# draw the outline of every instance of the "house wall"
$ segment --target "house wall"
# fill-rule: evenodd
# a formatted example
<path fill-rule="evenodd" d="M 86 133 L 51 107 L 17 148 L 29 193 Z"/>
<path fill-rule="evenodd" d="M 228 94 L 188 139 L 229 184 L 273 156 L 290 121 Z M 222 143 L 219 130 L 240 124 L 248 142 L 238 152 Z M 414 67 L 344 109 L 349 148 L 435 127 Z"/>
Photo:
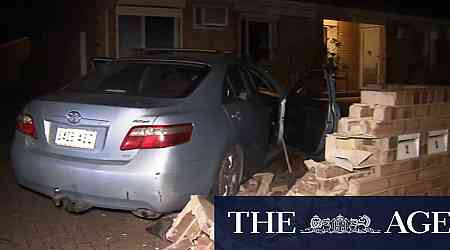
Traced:
<path fill-rule="evenodd" d="M 395 22 L 390 22 L 386 25 L 387 31 L 386 35 L 387 55 L 387 82 L 404 84 L 411 83 L 425 83 L 425 61 L 426 57 L 424 54 L 424 40 L 425 30 L 413 26 L 405 23 Z"/>
<path fill-rule="evenodd" d="M 188 48 L 213 49 L 222 50 L 231 50 L 236 51 L 238 42 L 238 34 L 239 20 L 238 13 L 233 9 L 231 4 L 224 4 L 229 7 L 228 16 L 228 26 L 221 28 L 195 28 L 193 22 L 193 7 L 199 4 L 205 4 L 204 2 L 196 2 L 191 0 L 187 0 L 185 8 L 183 10 L 183 47 Z M 215 5 L 211 2 L 206 4 L 210 4 Z"/>
<path fill-rule="evenodd" d="M 393 14 L 388 14 L 380 12 L 323 5 L 317 6 L 320 15 L 325 19 L 334 19 L 354 22 L 376 24 L 385 26 L 386 36 L 385 47 L 386 45 L 386 69 L 385 67 L 386 76 L 385 83 L 390 84 L 449 84 L 450 75 L 449 71 L 450 65 L 449 60 L 446 60 L 450 54 L 450 43 L 444 38 L 450 26 L 450 22 L 447 21 Z M 436 47 L 435 50 L 436 60 L 434 69 L 430 69 L 427 63 L 430 59 L 430 55 L 427 51 L 431 48 L 427 48 L 425 40 L 431 31 L 436 29 L 439 30 L 439 38 L 434 42 Z M 397 37 L 397 30 L 399 26 L 406 30 L 407 37 Z"/>
<path fill-rule="evenodd" d="M 322 64 L 324 55 L 324 46 L 322 40 L 322 23 L 319 18 L 280 16 L 278 23 L 278 39 L 277 41 L 278 47 L 275 60 L 273 63 L 274 67 L 274 74 L 276 78 L 289 88 L 294 86 L 309 70 L 318 68 Z"/>
<path fill-rule="evenodd" d="M 342 46 L 338 48 L 338 54 L 340 58 L 339 64 L 341 65 L 341 73 L 337 74 L 338 79 L 336 81 L 337 86 L 337 90 L 347 91 L 350 90 L 359 90 L 359 84 L 357 75 L 358 71 L 359 59 L 358 57 L 359 53 L 359 25 L 356 23 L 344 21 L 338 21 L 338 41 L 341 42 Z"/>
<path fill-rule="evenodd" d="M 183 8 L 182 30 L 183 47 L 239 51 L 240 23 L 243 14 L 255 13 L 260 16 L 264 16 L 277 19 L 275 28 L 278 32 L 273 34 L 274 58 L 273 56 L 274 73 L 279 80 L 287 85 L 292 84 L 299 80 L 304 72 L 310 68 L 319 67 L 323 62 L 324 49 L 322 44 L 321 25 L 322 18 L 331 18 L 350 22 L 341 22 L 341 34 L 348 33 L 353 35 L 340 37 L 343 42 L 341 61 L 348 65 L 348 79 L 345 83 L 338 82 L 340 89 L 351 90 L 359 88 L 358 68 L 359 55 L 356 51 L 359 33 L 356 23 L 361 22 L 386 25 L 386 82 L 391 83 L 425 83 L 423 82 L 442 83 L 449 78 L 449 64 L 447 58 L 450 53 L 448 40 L 444 38 L 445 24 L 441 29 L 441 37 L 435 42 L 436 58 L 433 70 L 427 68 L 427 55 L 425 55 L 425 36 L 429 30 L 430 25 L 421 19 L 406 19 L 396 15 L 387 15 L 382 13 L 344 8 L 333 8 L 323 5 L 303 5 L 299 3 L 293 3 L 289 6 L 288 2 L 268 1 L 241 1 L 237 2 L 227 1 L 225 5 L 229 6 L 229 25 L 224 28 L 215 29 L 195 28 L 193 24 L 193 5 L 204 4 L 224 4 L 212 1 L 198 0 L 174 1 L 160 1 L 159 7 Z M 95 35 L 95 54 L 99 56 L 116 56 L 116 17 L 115 8 L 118 0 L 97 0 Z M 123 4 L 129 4 L 147 6 L 154 6 L 155 0 L 119 0 Z M 397 29 L 400 25 L 407 30 L 408 38 L 397 38 Z M 304 16 L 298 16 L 299 10 L 305 11 Z M 319 14 L 310 14 L 315 12 Z"/>
<path fill-rule="evenodd" d="M 111 57 L 116 57 L 116 32 L 117 27 L 116 22 L 116 5 L 118 4 L 118 0 L 96 0 L 95 17 L 95 52 L 96 56 Z"/>
<path fill-rule="evenodd" d="M 95 31 L 96 25 L 94 17 L 95 7 L 92 1 L 85 0 L 81 1 L 65 1 L 57 2 L 55 9 L 59 11 L 48 15 L 54 15 L 50 18 L 53 22 L 48 24 L 48 27 L 40 27 L 39 31 L 30 36 L 23 48 L 18 52 L 8 49 L 5 62 L 3 63 L 14 64 L 13 68 L 7 70 L 6 76 L 10 82 L 14 82 L 16 88 L 19 87 L 31 92 L 39 93 L 53 90 L 65 82 L 80 76 L 81 71 L 80 54 L 80 32 L 84 32 L 86 40 L 85 54 L 85 58 L 89 58 L 95 56 Z"/>
<path fill-rule="evenodd" d="M 29 58 L 31 50 L 31 41 L 28 37 L 24 37 L 24 38 L 16 40 L 0 46 L 0 58 L 6 58 L 9 60 L 0 60 L 0 79 L 4 84 L 6 80 L 7 81 L 12 81 L 20 79 L 23 69 L 22 65 Z M 10 87 L 8 86 L 1 86 L 4 87 Z"/>
<path fill-rule="evenodd" d="M 450 62 L 447 58 L 450 54 L 450 44 L 446 37 L 447 25 L 431 24 L 429 23 L 415 24 L 397 21 L 391 21 L 386 25 L 387 67 L 387 83 L 420 84 L 441 84 L 450 85 L 450 72 L 449 74 Z M 436 38 L 431 38 L 431 33 L 435 31 Z M 435 61 L 431 67 L 431 60 Z"/>
<path fill-rule="evenodd" d="M 436 60 L 434 69 L 431 73 L 431 77 L 434 82 L 441 84 L 445 84 L 450 85 L 450 45 L 450 29 L 442 25 L 439 30 L 440 34 L 439 38 L 435 41 L 436 45 Z"/>
<path fill-rule="evenodd" d="M 52 85 L 59 85 L 59 83 L 66 82 L 78 77 L 82 74 L 82 64 L 81 59 L 85 59 L 86 69 L 89 70 L 91 66 L 88 60 L 96 55 L 96 42 L 95 1 L 83 0 L 81 1 L 64 1 L 64 5 L 58 29 L 50 31 L 45 33 L 40 43 L 47 54 L 44 58 L 46 57 L 48 77 L 53 80 Z M 84 49 L 80 48 L 84 43 Z M 85 40 L 82 43 L 81 39 Z"/>

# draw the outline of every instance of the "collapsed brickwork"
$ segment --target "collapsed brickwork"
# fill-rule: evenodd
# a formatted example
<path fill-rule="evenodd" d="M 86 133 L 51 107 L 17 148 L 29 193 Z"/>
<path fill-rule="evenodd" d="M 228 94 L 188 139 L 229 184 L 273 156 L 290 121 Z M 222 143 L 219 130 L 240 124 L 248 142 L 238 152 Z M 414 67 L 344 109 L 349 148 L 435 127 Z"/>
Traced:
<path fill-rule="evenodd" d="M 325 162 L 305 161 L 309 171 L 289 190 L 288 195 L 384 195 L 389 196 L 414 195 L 448 195 L 450 191 L 450 160 L 448 150 L 448 130 L 450 126 L 450 87 L 399 86 L 393 85 L 387 89 L 369 90 L 361 90 L 361 103 L 351 105 L 348 116 L 340 119 L 337 133 L 327 136 L 326 145 Z"/>
<path fill-rule="evenodd" d="M 273 173 L 258 173 L 241 186 L 238 196 L 337 196 L 341 195 L 352 196 L 441 196 L 450 195 L 450 155 L 448 151 L 450 120 L 450 87 L 432 87 L 412 86 L 406 87 L 390 85 L 388 89 L 366 90 L 361 91 L 361 103 L 350 106 L 349 117 L 342 118 L 339 122 L 338 131 L 326 137 L 325 161 L 317 162 L 310 160 L 304 161 L 308 170 L 304 176 L 296 180 L 295 184 L 289 189 L 287 185 L 276 185 L 272 182 L 274 178 Z M 174 243 L 166 250 L 205 249 L 213 249 L 214 240 L 213 225 L 213 205 L 204 199 L 193 195 L 190 202 L 176 218 L 165 237 Z"/>
<path fill-rule="evenodd" d="M 196 195 L 192 195 L 190 200 L 183 210 L 177 215 L 166 235 L 167 240 L 174 243 L 163 249 L 166 250 L 209 250 L 214 249 L 214 218 L 213 205 L 207 200 Z"/>

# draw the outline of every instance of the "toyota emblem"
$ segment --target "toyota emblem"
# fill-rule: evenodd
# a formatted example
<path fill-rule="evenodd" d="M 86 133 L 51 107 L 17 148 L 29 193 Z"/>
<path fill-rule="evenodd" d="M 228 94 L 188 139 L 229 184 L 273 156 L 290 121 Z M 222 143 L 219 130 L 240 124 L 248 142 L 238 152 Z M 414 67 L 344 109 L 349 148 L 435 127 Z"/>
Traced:
<path fill-rule="evenodd" d="M 75 111 L 69 111 L 71 112 L 67 113 L 66 117 L 67 121 L 73 124 L 79 123 L 82 118 L 81 114 L 79 112 Z"/>

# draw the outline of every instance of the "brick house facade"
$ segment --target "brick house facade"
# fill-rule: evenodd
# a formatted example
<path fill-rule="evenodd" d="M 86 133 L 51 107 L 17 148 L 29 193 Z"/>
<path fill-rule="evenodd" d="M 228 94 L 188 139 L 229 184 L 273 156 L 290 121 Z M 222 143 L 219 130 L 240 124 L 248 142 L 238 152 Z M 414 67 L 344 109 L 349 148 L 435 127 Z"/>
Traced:
<path fill-rule="evenodd" d="M 42 56 L 35 56 L 37 64 L 46 63 L 47 79 L 69 80 L 86 72 L 91 68 L 89 58 L 97 56 L 115 57 L 124 55 L 130 47 L 168 47 L 231 50 L 240 56 L 245 55 L 272 65 L 274 73 L 279 80 L 287 85 L 293 84 L 303 77 L 309 70 L 319 67 L 326 61 L 326 51 L 324 20 L 335 20 L 338 24 L 337 37 L 343 44 L 338 50 L 341 61 L 347 66 L 337 90 L 356 91 L 365 84 L 363 65 L 365 51 L 362 50 L 362 28 L 369 24 L 379 27 L 383 34 L 379 41 L 376 66 L 376 84 L 393 83 L 418 84 L 447 84 L 450 77 L 449 65 L 450 47 L 450 21 L 388 13 L 329 5 L 326 1 L 305 2 L 281 0 L 227 0 L 223 1 L 205 0 L 96 0 L 95 4 L 91 1 L 81 1 L 73 6 L 69 4 L 64 12 L 72 13 L 60 21 L 69 25 L 61 31 L 48 32 L 44 40 L 46 52 L 36 52 L 34 48 L 30 56 L 48 54 L 43 62 Z"/>

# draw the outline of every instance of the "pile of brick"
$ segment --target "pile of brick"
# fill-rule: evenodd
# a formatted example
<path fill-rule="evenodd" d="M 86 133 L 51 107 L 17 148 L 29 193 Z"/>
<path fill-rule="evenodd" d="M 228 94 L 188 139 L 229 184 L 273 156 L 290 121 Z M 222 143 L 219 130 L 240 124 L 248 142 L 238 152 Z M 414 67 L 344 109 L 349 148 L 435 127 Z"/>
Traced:
<path fill-rule="evenodd" d="M 322 162 L 305 161 L 309 170 L 305 176 L 298 180 L 287 195 L 448 195 L 450 184 L 450 162 L 448 150 L 448 130 L 450 126 L 450 87 L 392 86 L 388 89 L 372 90 L 361 90 L 361 103 L 351 105 L 349 112 L 349 117 L 342 118 L 339 122 L 337 133 L 327 136 L 325 154 L 326 161 Z"/>
<path fill-rule="evenodd" d="M 163 250 L 209 250 L 214 249 L 214 206 L 207 200 L 197 195 L 192 195 L 190 200 L 181 212 L 177 214 L 171 225 L 164 238 L 173 243 Z M 285 195 L 288 190 L 287 185 L 274 185 L 273 181 L 274 177 L 273 173 L 266 172 L 256 174 L 251 178 L 241 185 L 238 196 L 258 196 Z"/>
<path fill-rule="evenodd" d="M 273 182 L 275 174 L 268 172 L 263 173 L 258 173 L 254 175 L 248 180 L 240 186 L 240 189 L 237 196 L 280 196 L 285 195 L 288 191 L 288 185 L 284 184 L 278 185 Z"/>
<path fill-rule="evenodd" d="M 214 249 L 214 209 L 212 203 L 201 197 L 196 195 L 192 195 L 190 200 L 184 208 L 176 217 L 166 234 L 166 239 L 173 243 L 163 250 L 210 250 Z"/>

